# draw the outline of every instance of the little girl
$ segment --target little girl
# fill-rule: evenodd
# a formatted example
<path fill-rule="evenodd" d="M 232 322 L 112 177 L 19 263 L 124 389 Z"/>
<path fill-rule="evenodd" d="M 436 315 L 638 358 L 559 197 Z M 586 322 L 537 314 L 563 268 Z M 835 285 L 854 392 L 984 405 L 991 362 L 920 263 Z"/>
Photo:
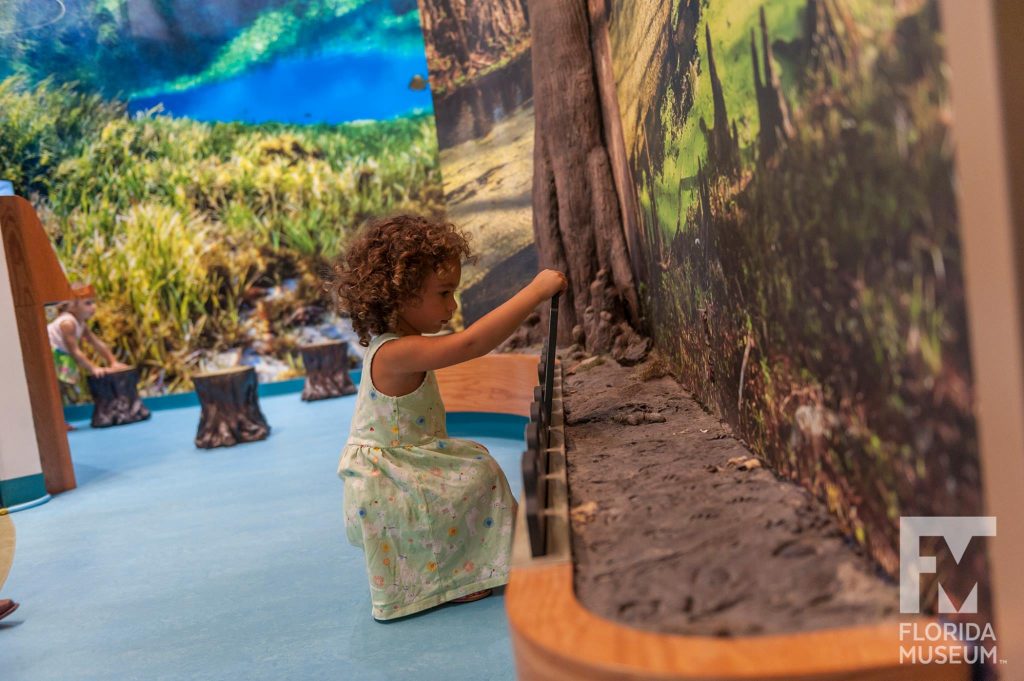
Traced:
<path fill-rule="evenodd" d="M 92 332 L 87 323 L 96 311 L 93 287 L 86 284 L 77 284 L 72 287 L 73 300 L 58 304 L 59 315 L 46 326 L 53 354 L 58 381 L 65 401 L 73 403 L 78 401 L 79 366 L 90 375 L 100 376 L 112 371 L 129 368 L 118 361 L 107 345 Z M 105 368 L 96 364 L 81 350 L 80 343 L 84 338 L 110 366 Z"/>
<path fill-rule="evenodd" d="M 370 222 L 357 236 L 335 266 L 331 286 L 342 311 L 347 312 L 366 352 L 353 420 L 337 473 L 344 479 L 344 509 L 348 541 L 364 550 L 374 618 L 382 621 L 404 616 L 450 601 L 463 602 L 484 597 L 508 580 L 513 522 L 517 506 L 502 470 L 481 444 L 447 436 L 444 408 L 433 371 L 487 354 L 508 337 L 540 303 L 567 287 L 562 273 L 546 269 L 516 295 L 463 331 L 442 336 L 425 336 L 440 331 L 457 310 L 454 293 L 461 279 L 461 260 L 471 253 L 465 236 L 453 225 L 406 214 Z"/>

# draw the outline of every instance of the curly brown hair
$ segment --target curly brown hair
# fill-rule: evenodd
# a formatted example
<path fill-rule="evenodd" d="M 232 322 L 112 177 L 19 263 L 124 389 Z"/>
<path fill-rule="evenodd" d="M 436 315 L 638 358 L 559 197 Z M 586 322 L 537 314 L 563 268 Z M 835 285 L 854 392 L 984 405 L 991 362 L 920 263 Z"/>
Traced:
<path fill-rule="evenodd" d="M 452 223 L 431 220 L 417 215 L 401 214 L 372 220 L 363 226 L 331 268 L 326 287 L 333 297 L 339 311 L 350 316 L 353 329 L 358 334 L 360 345 L 368 347 L 371 336 L 386 332 L 397 325 L 398 310 L 405 302 L 417 298 L 430 271 L 437 272 L 447 261 L 473 258 L 467 235 Z"/>

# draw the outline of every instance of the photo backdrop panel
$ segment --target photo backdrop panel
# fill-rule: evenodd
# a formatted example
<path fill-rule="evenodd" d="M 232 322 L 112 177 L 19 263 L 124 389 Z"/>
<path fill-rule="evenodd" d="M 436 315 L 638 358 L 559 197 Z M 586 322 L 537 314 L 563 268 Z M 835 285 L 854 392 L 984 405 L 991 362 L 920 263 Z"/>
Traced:
<path fill-rule="evenodd" d="M 952 123 L 937 6 L 923 1 L 791 0 L 708 3 L 697 0 L 665 0 L 643 3 L 611 2 L 610 39 L 627 152 L 638 195 L 646 263 L 655 280 L 648 282 L 646 302 L 656 341 L 700 399 L 717 410 L 757 454 L 825 500 L 847 530 L 893 576 L 898 571 L 898 518 L 907 515 L 981 515 L 983 511 L 950 136 Z M 975 538 L 959 568 L 939 539 L 929 548 L 940 556 L 939 581 L 956 602 L 964 599 L 978 580 L 983 612 L 990 610 L 984 543 Z M 937 590 L 933 582 L 923 590 L 934 610 Z"/>
<path fill-rule="evenodd" d="M 463 269 L 461 301 L 462 325 L 468 325 L 512 295 L 536 274 L 537 256 L 533 243 L 531 187 L 534 121 L 533 117 L 530 39 L 525 0 L 419 0 L 440 148 L 440 159 L 448 218 L 468 232 L 479 260 Z"/>
<path fill-rule="evenodd" d="M 333 316 L 318 273 L 365 218 L 402 209 L 441 215 L 442 193 L 423 39 L 416 0 L 227 0 L 223 2 L 122 0 L 86 3 L 64 3 L 17 0 L 0 7 L 0 176 L 35 204 L 72 279 L 93 282 L 100 306 L 94 324 L 123 360 L 140 367 L 143 394 L 192 389 L 189 375 L 205 368 L 242 363 L 255 365 L 262 380 L 279 380 L 301 374 L 295 350 L 299 344 L 330 338 L 353 338 L 346 320 Z"/>

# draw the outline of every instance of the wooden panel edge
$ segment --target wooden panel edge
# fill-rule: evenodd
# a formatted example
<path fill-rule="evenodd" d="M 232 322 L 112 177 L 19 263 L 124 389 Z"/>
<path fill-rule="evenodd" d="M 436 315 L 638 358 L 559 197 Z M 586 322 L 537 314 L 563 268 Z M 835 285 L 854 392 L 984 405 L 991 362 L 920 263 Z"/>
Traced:
<path fill-rule="evenodd" d="M 13 252 L 7 253 L 13 279 L 18 278 L 15 300 L 16 305 L 41 305 L 71 299 L 73 295 L 63 267 L 56 255 L 49 237 L 31 203 L 19 195 L 0 197 L 0 220 L 6 223 L 4 230 L 14 247 Z M 12 289 L 16 286 L 13 280 Z"/>
<path fill-rule="evenodd" d="M 1007 661 L 997 669 L 1006 679 L 1024 679 L 1024 582 L 1019 575 L 1024 556 L 1024 517 L 1020 491 L 1024 485 L 1024 330 L 1024 104 L 1019 93 L 1024 64 L 1024 45 L 1019 37 L 1024 10 L 1020 2 L 992 0 L 966 3 L 958 0 L 941 0 L 939 6 L 949 77 L 958 212 L 974 390 L 979 462 L 982 478 L 984 513 L 998 518 L 997 536 L 984 540 L 989 563 L 988 578 L 999 657 Z"/>
<path fill-rule="evenodd" d="M 56 494 L 76 488 L 77 483 L 69 445 L 55 368 L 46 331 L 46 320 L 41 306 L 15 308 L 27 386 L 40 462 L 48 494 Z"/>

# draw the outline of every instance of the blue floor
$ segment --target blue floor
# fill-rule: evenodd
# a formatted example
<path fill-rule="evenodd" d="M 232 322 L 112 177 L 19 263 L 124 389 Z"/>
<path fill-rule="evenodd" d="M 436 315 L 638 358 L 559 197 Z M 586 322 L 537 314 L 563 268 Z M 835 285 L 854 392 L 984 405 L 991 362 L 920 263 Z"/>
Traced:
<path fill-rule="evenodd" d="M 198 418 L 197 407 L 155 412 L 149 422 L 93 431 L 85 421 L 69 435 L 79 486 L 44 505 L 12 515 L 18 535 L 14 566 L 1 595 L 20 601 L 21 609 L 0 624 L 0 677 L 5 681 L 313 680 L 440 679 L 484 681 L 515 678 L 502 595 L 467 604 L 445 606 L 388 624 L 372 620 L 362 552 L 346 543 L 341 508 L 342 484 L 334 472 L 350 419 L 355 397 L 307 403 L 292 393 L 260 400 L 273 432 L 267 441 L 205 452 L 192 445 Z M 518 494 L 521 440 L 473 436 L 491 450 Z"/>

